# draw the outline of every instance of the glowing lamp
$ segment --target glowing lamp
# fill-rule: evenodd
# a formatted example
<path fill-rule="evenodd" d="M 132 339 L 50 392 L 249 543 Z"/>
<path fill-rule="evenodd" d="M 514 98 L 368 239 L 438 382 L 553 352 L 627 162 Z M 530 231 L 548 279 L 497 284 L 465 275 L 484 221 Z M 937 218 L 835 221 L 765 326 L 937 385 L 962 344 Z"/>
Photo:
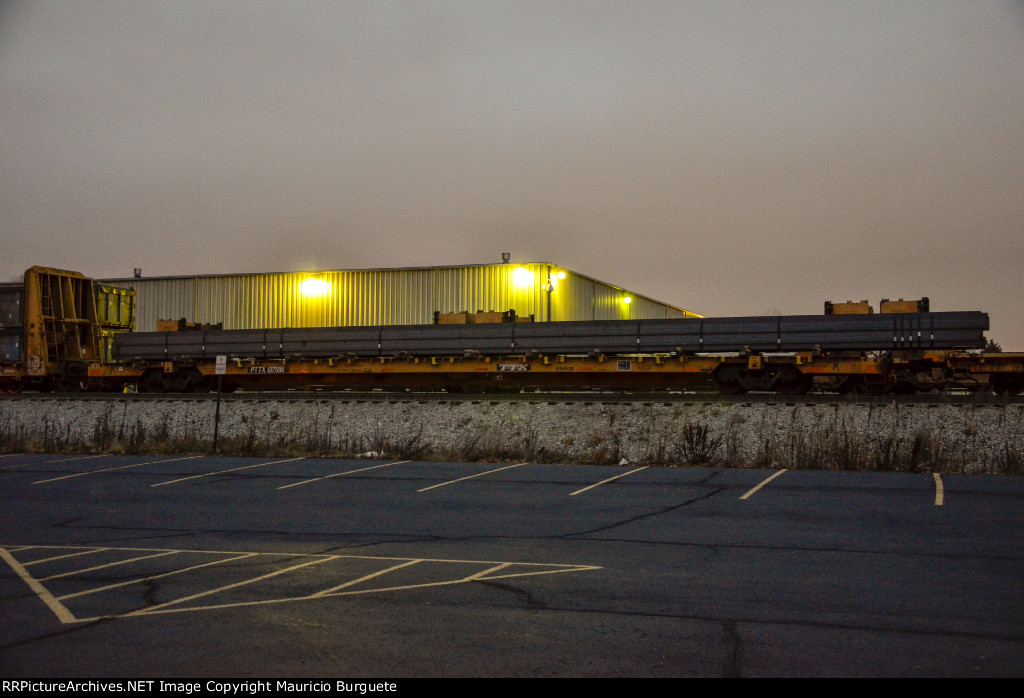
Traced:
<path fill-rule="evenodd" d="M 523 267 L 518 267 L 513 270 L 513 281 L 516 286 L 522 287 L 526 287 L 531 285 L 533 281 L 533 275 L 530 271 Z"/>
<path fill-rule="evenodd" d="M 302 289 L 302 294 L 307 297 L 318 297 L 326 295 L 330 289 L 330 283 L 316 278 L 308 278 L 303 281 L 301 285 Z"/>

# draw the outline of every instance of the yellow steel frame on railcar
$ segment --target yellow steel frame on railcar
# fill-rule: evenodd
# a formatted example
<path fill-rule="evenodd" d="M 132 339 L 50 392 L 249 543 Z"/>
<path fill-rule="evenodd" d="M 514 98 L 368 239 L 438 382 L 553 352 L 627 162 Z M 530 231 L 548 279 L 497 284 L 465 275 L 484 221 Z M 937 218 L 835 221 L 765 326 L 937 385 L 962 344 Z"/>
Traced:
<path fill-rule="evenodd" d="M 224 376 L 249 389 L 276 389 L 307 386 L 417 388 L 459 387 L 463 383 L 470 388 L 532 385 L 554 389 L 591 385 L 621 390 L 694 387 L 708 381 L 720 365 L 740 366 L 753 371 L 792 366 L 823 388 L 836 379 L 859 376 L 872 380 L 884 380 L 895 371 L 930 372 L 934 378 L 969 376 L 986 381 L 989 374 L 1024 375 L 1024 353 L 977 354 L 935 350 L 888 357 L 861 356 L 837 357 L 806 352 L 789 355 L 676 356 L 658 355 L 611 356 L 601 355 L 587 356 L 553 355 L 490 357 L 456 357 L 273 359 L 262 360 L 231 357 Z M 198 371 L 203 377 L 214 378 L 216 363 L 212 360 L 107 364 L 93 362 L 87 371 L 90 379 L 112 385 L 131 385 L 155 370 L 171 375 L 184 369 Z"/>
<path fill-rule="evenodd" d="M 240 380 L 249 387 L 258 388 L 260 383 L 285 384 L 291 375 L 296 383 L 313 384 L 320 378 L 327 384 L 344 386 L 344 377 L 387 376 L 392 386 L 400 383 L 399 378 L 407 377 L 411 388 L 426 378 L 439 379 L 446 377 L 455 386 L 460 380 L 483 379 L 498 387 L 506 376 L 512 382 L 557 385 L 560 375 L 568 382 L 583 383 L 589 376 L 600 382 L 616 375 L 615 381 L 627 390 L 631 376 L 646 387 L 696 385 L 706 381 L 721 364 L 739 364 L 753 371 L 790 364 L 809 376 L 884 375 L 883 361 L 869 357 L 825 357 L 802 353 L 788 356 L 693 356 L 637 355 L 626 356 L 518 355 L 499 357 L 408 357 L 289 359 L 249 359 L 230 357 L 224 377 Z M 97 363 L 90 365 L 90 378 L 130 382 L 155 369 L 169 374 L 184 369 L 194 369 L 206 377 L 215 376 L 215 361 L 153 362 L 110 366 Z"/>
<path fill-rule="evenodd" d="M 1016 353 L 1012 352 L 984 354 L 972 354 L 964 352 L 956 352 L 947 356 L 947 364 L 955 370 L 968 372 L 972 374 L 991 374 L 995 373 L 1024 374 L 1024 353 Z"/>
<path fill-rule="evenodd" d="M 25 371 L 28 376 L 39 377 L 61 372 L 61 363 L 92 361 L 99 356 L 99 339 L 95 301 L 92 280 L 76 272 L 35 266 L 25 272 Z"/>

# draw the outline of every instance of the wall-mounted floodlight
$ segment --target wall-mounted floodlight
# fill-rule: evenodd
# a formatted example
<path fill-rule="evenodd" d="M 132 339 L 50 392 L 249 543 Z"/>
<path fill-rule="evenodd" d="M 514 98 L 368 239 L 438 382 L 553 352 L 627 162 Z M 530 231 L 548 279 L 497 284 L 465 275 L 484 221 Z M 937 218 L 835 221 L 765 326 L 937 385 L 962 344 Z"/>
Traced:
<path fill-rule="evenodd" d="M 513 281 L 516 286 L 521 287 L 529 287 L 533 282 L 533 275 L 530 271 L 523 267 L 518 267 L 513 270 Z"/>
<path fill-rule="evenodd" d="M 301 285 L 303 295 L 309 298 L 321 297 L 327 295 L 330 290 L 330 284 L 323 280 L 315 278 L 306 278 Z"/>
<path fill-rule="evenodd" d="M 557 272 L 556 277 L 558 280 L 562 280 L 566 278 L 566 275 L 564 271 L 561 271 Z"/>
<path fill-rule="evenodd" d="M 630 296 L 627 296 L 623 297 L 622 302 L 625 304 L 629 304 L 632 302 L 632 298 Z"/>
<path fill-rule="evenodd" d="M 510 259 L 510 253 L 508 252 L 504 252 L 501 254 L 502 258 L 502 262 L 505 263 L 509 263 Z"/>

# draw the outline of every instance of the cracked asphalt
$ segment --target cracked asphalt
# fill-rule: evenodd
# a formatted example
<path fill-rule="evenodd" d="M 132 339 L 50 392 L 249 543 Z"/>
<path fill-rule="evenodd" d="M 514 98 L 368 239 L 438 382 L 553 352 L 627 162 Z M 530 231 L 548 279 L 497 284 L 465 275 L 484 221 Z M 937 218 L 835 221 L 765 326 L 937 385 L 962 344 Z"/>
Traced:
<path fill-rule="evenodd" d="M 333 677 L 518 676 L 522 677 L 1021 676 L 1024 669 L 1024 477 L 942 475 L 944 498 L 938 505 L 933 474 L 788 471 L 740 499 L 778 471 L 746 469 L 671 469 L 528 464 L 486 474 L 495 464 L 212 457 L 170 461 L 169 457 L 16 455 L 0 456 L 0 611 L 0 674 L 6 677 Z"/>

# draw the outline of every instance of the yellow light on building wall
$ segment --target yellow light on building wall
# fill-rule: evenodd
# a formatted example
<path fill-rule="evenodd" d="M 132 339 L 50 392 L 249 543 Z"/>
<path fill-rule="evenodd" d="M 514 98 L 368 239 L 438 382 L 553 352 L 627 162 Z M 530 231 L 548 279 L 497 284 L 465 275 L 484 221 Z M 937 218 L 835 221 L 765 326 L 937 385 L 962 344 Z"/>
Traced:
<path fill-rule="evenodd" d="M 532 285 L 533 281 L 533 275 L 530 271 L 523 267 L 518 267 L 512 271 L 513 281 L 516 286 L 525 287 Z"/>
<path fill-rule="evenodd" d="M 629 296 L 625 296 L 622 300 L 622 302 L 626 304 L 630 304 L 632 302 L 632 298 Z"/>
<path fill-rule="evenodd" d="M 313 298 L 327 295 L 330 290 L 330 283 L 316 278 L 307 278 L 302 283 L 302 294 L 309 298 Z"/>
<path fill-rule="evenodd" d="M 557 272 L 556 277 L 558 280 L 562 280 L 566 278 L 566 275 L 564 271 L 561 271 Z"/>

